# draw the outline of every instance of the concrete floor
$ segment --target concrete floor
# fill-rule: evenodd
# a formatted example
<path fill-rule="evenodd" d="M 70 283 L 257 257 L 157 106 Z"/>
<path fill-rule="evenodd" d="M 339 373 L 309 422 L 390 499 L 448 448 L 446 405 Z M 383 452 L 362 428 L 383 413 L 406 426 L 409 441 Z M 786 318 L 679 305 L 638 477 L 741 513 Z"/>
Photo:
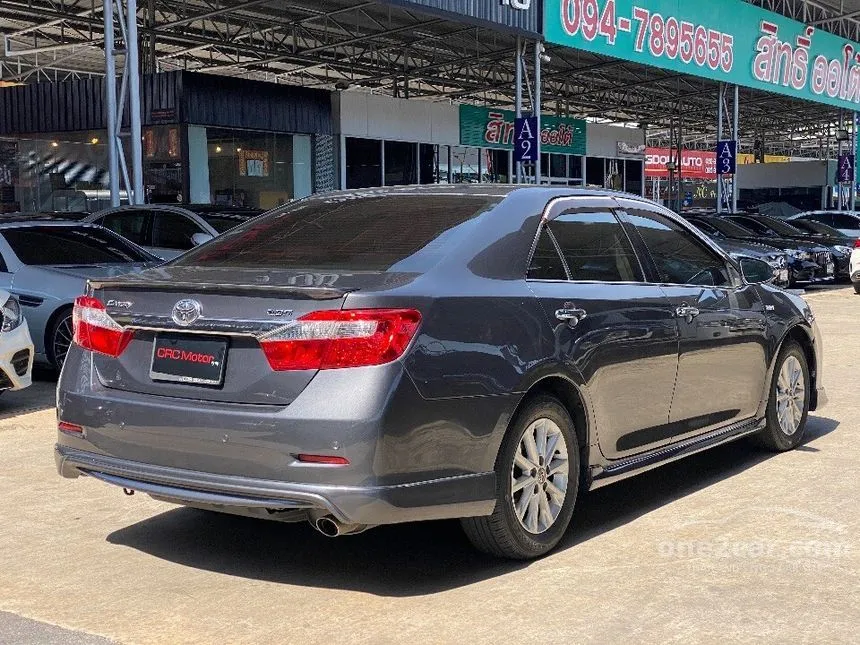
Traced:
<path fill-rule="evenodd" d="M 55 473 L 51 449 L 55 439 L 52 382 L 40 382 L 29 391 L 0 396 L 0 610 L 41 622 L 33 624 L 0 614 L 0 642 L 27 642 L 21 634 L 36 634 L 31 642 L 85 643 L 95 634 L 122 643 L 437 643 L 567 642 L 572 643 L 860 643 L 860 453 L 856 367 L 860 362 L 860 296 L 845 288 L 808 293 L 826 340 L 825 382 L 832 403 L 809 420 L 808 441 L 799 450 L 775 456 L 758 452 L 745 443 L 732 444 L 592 493 L 580 501 L 574 524 L 558 551 L 533 564 L 492 561 L 472 552 L 454 521 L 389 527 L 335 540 L 324 539 L 305 525 L 281 525 L 178 508 L 138 495 L 126 498 L 120 490 L 90 479 L 62 480 Z M 52 632 L 44 623 L 64 628 Z"/>

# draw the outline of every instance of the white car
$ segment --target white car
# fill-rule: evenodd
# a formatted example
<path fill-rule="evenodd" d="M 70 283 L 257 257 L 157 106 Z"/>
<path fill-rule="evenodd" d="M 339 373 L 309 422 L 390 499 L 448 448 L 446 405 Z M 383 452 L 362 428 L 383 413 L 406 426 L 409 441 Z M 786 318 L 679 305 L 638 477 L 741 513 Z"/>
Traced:
<path fill-rule="evenodd" d="M 810 211 L 797 214 L 788 218 L 789 223 L 796 219 L 804 219 L 819 222 L 827 225 L 838 230 L 845 235 L 854 238 L 860 238 L 860 212 L 854 211 Z"/>
<path fill-rule="evenodd" d="M 855 291 L 858 294 L 860 294 L 860 245 L 860 240 L 856 241 L 850 257 L 849 271 L 849 275 Z"/>
<path fill-rule="evenodd" d="M 156 204 L 122 206 L 101 211 L 85 218 L 81 221 L 99 224 L 115 232 L 164 260 L 170 260 L 185 252 L 258 215 L 261 211 L 256 209 L 207 205 L 191 205 L 179 206 Z"/>
<path fill-rule="evenodd" d="M 0 301 L 2 301 L 2 325 L 0 325 L 0 392 L 8 390 L 20 390 L 30 385 L 32 381 L 31 375 L 34 356 L 34 346 L 31 339 L 28 327 L 17 298 L 6 291 L 0 290 Z"/>

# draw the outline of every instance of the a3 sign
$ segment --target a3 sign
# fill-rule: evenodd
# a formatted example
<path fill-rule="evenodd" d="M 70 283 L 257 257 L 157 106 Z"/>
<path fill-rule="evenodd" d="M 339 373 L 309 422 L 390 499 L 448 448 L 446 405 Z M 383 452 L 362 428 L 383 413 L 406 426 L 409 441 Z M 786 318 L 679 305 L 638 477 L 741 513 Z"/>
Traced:
<path fill-rule="evenodd" d="M 716 159 L 718 175 L 735 174 L 737 162 L 737 142 L 733 140 L 722 140 L 717 143 Z"/>

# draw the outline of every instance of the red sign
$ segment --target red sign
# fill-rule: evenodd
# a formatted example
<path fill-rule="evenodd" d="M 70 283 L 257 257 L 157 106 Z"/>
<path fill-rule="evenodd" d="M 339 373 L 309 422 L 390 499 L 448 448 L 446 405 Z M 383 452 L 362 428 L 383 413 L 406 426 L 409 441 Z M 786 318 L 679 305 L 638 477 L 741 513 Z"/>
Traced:
<path fill-rule="evenodd" d="M 714 151 L 682 150 L 682 178 L 716 180 L 716 155 Z M 647 177 L 668 177 L 669 173 L 665 165 L 677 156 L 677 152 L 664 148 L 647 147 L 646 155 L 645 173 Z"/>

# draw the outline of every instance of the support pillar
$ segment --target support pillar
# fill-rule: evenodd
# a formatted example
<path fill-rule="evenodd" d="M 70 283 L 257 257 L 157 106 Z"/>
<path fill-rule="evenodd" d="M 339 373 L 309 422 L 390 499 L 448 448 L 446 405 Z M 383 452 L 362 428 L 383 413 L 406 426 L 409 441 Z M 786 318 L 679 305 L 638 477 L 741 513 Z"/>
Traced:
<path fill-rule="evenodd" d="M 724 88 L 724 84 L 720 81 L 718 92 L 718 113 L 717 136 L 717 142 L 721 141 L 723 137 L 723 110 Z M 716 200 L 717 198 L 716 210 L 718 214 L 723 212 L 723 185 L 722 176 L 718 174 L 716 184 Z"/>
<path fill-rule="evenodd" d="M 111 204 L 117 207 L 120 203 L 120 174 L 122 173 L 124 187 L 130 204 L 142 204 L 144 200 L 142 160 L 142 141 L 140 86 L 140 67 L 138 51 L 137 0 L 126 0 L 125 7 L 122 0 L 105 0 L 105 9 L 103 13 L 105 40 L 105 83 L 107 118 L 108 167 Z M 122 132 L 122 114 L 127 99 L 130 112 L 129 117 L 130 133 Z M 122 137 L 130 136 L 129 148 L 132 171 L 129 177 Z M 115 46 L 115 18 L 119 26 L 125 46 L 125 50 L 117 50 Z M 116 66 L 119 56 L 123 56 L 119 93 L 117 87 Z"/>
<path fill-rule="evenodd" d="M 522 39 L 518 36 L 516 40 L 516 56 L 515 79 L 515 114 L 516 118 L 520 118 L 522 114 Z M 516 162 L 515 175 L 515 179 L 513 183 L 522 183 L 522 162 Z"/>
<path fill-rule="evenodd" d="M 740 151 L 739 138 L 739 87 L 735 84 L 734 89 L 733 122 L 733 137 L 736 144 L 736 152 Z M 739 190 L 739 184 L 737 174 L 737 168 L 732 180 L 732 212 L 737 212 L 737 206 Z"/>
<path fill-rule="evenodd" d="M 533 112 L 537 122 L 537 128 L 535 146 L 536 150 L 535 169 L 535 185 L 541 185 L 541 148 L 540 144 L 541 122 L 541 66 L 543 51 L 543 46 L 539 41 L 535 41 L 534 83 L 535 85 Z"/>

